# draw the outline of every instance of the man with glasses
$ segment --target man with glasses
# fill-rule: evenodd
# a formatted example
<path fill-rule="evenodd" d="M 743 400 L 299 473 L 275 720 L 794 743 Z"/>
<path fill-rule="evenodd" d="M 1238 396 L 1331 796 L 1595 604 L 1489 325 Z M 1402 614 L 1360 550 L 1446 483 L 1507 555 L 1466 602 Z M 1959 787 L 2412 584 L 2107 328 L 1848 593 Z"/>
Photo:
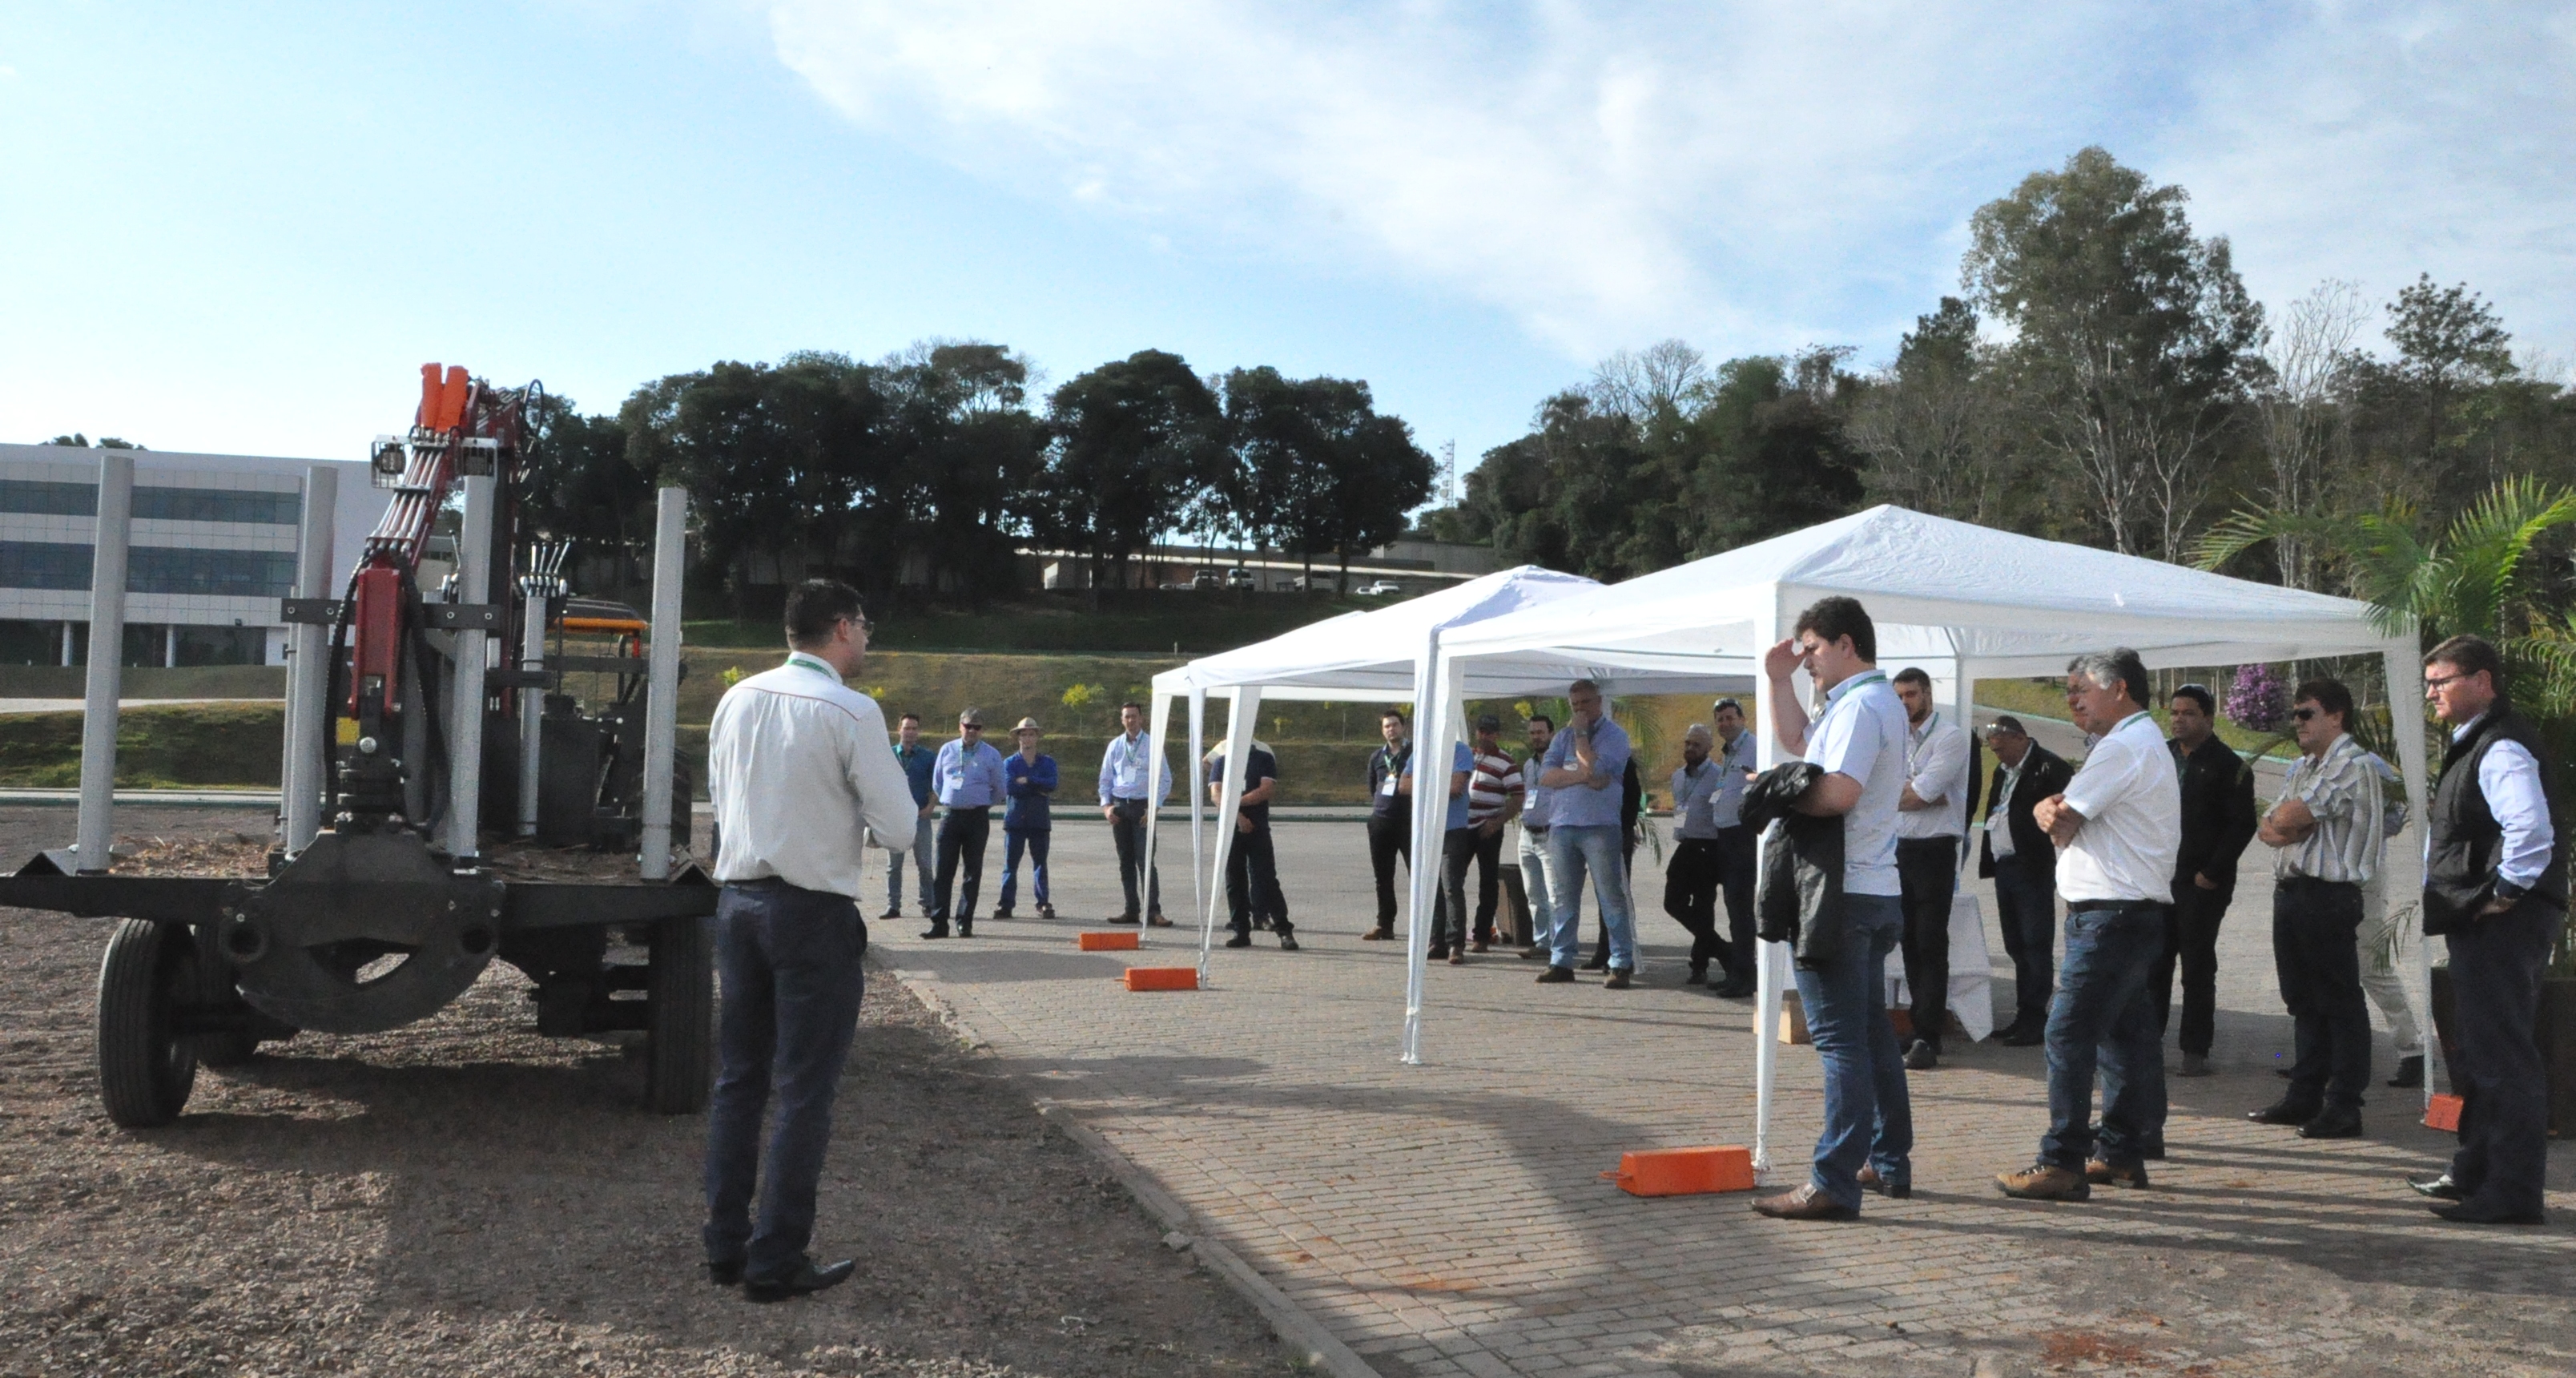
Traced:
<path fill-rule="evenodd" d="M 2216 949 L 2222 921 L 2231 902 L 2239 859 L 2257 831 L 2252 769 L 2214 731 L 2215 698 L 2204 685 L 2179 685 L 2170 702 L 2171 742 L 2181 793 L 2181 837 L 2173 879 L 2174 907 L 2165 947 L 2150 983 L 2161 1029 L 2169 1024 L 2174 975 L 2178 964 L 2182 987 L 2179 1076 L 2210 1076 L 2214 1032 Z"/>
<path fill-rule="evenodd" d="M 990 808 L 1008 803 L 1006 768 L 998 750 L 982 739 L 984 725 L 979 710 L 971 707 L 960 713 L 958 738 L 942 746 L 934 765 L 934 783 L 943 811 L 937 837 L 937 868 L 930 928 L 921 935 L 924 939 L 940 939 L 949 936 L 952 894 L 957 900 L 955 926 L 958 937 L 971 937 L 983 860 L 990 829 Z M 954 888 L 961 859 L 965 868 L 961 894 Z"/>
<path fill-rule="evenodd" d="M 2163 949 L 2180 828 L 2178 787 L 2172 755 L 2143 701 L 2149 680 L 2137 652 L 2121 648 L 2077 657 L 2069 666 L 2067 700 L 2076 727 L 2099 738 L 2063 793 L 2039 802 L 2033 816 L 2060 850 L 2056 879 L 2067 906 L 2065 954 L 2045 1033 L 2050 1123 L 2033 1166 L 1995 1178 L 2003 1195 L 2026 1199 L 2082 1201 L 2096 1184 L 2144 1188 L 2146 1153 L 2161 1143 L 2167 1110 L 2158 1015 L 2146 988 Z M 2097 1133 L 2091 1114 L 2097 1069 L 2104 1103 Z"/>
<path fill-rule="evenodd" d="M 2294 693 L 2293 720 L 2302 755 L 2289 768 L 2280 798 L 2258 826 L 2257 838 L 2275 851 L 2274 950 L 2280 992 L 2294 1021 L 2296 1058 L 2288 1089 L 2276 1103 L 2247 1115 L 2255 1123 L 2295 1125 L 2303 1139 L 2357 1138 L 2364 1132 L 2360 1113 L 2369 1076 L 2372 1038 L 2359 967 L 2357 943 L 2363 908 L 2361 890 L 2379 870 L 2382 854 L 2380 782 L 2347 729 L 2353 706 L 2349 689 L 2331 678 L 2303 682 Z"/>
<path fill-rule="evenodd" d="M 1632 756 L 1628 735 L 1604 713 L 1600 688 L 1589 679 L 1573 681 L 1567 696 L 1571 712 L 1565 730 L 1556 734 L 1543 761 L 1538 783 L 1551 791 L 1547 868 L 1553 906 L 1550 967 L 1537 978 L 1541 984 L 1572 983 L 1579 942 L 1579 897 L 1587 871 L 1606 930 L 1607 989 L 1623 990 L 1631 987 L 1637 959 L 1628 875 L 1623 852 L 1619 786 Z"/>

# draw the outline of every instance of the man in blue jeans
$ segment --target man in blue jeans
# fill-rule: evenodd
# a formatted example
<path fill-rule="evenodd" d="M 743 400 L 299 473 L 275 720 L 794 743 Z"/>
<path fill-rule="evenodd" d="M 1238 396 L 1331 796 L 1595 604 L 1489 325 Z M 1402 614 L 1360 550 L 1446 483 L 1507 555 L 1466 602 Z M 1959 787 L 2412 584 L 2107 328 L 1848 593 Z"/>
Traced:
<path fill-rule="evenodd" d="M 783 666 L 742 680 L 723 694 L 710 727 L 708 783 L 723 843 L 717 862 L 716 961 L 722 984 L 719 1070 L 708 1114 L 703 1245 L 707 1276 L 718 1285 L 740 1284 L 750 1301 L 776 1301 L 838 1285 L 855 1270 L 850 1260 L 818 1266 L 807 1256 L 837 1088 L 860 1010 L 867 930 L 858 910 L 862 852 L 853 842 L 861 826 L 900 849 L 917 809 L 901 768 L 888 752 L 881 711 L 871 698 L 843 684 L 863 666 L 867 628 L 857 593 L 843 583 L 816 580 L 796 585 L 786 603 L 786 631 L 792 652 Z M 763 1165 L 760 1132 L 774 1091 L 777 1109 Z"/>
<path fill-rule="evenodd" d="M 1857 1215 L 1864 1189 L 1910 1197 L 1911 1110 L 1905 1070 L 1885 1004 L 1884 965 L 1902 937 L 1904 922 L 1896 844 L 1899 802 L 1906 783 L 1907 714 L 1885 674 L 1875 666 L 1875 626 L 1858 600 L 1837 596 L 1820 600 L 1800 614 L 1791 637 L 1768 649 L 1764 658 L 1774 729 L 1782 744 L 1825 772 L 1794 805 L 1804 815 L 1843 818 L 1845 864 L 1841 913 L 1810 920 L 1844 925 L 1838 940 L 1819 944 L 1826 956 L 1802 960 L 1796 975 L 1803 1011 L 1825 1078 L 1824 1122 L 1807 1185 L 1753 1202 L 1753 1210 L 1776 1219 L 1837 1221 Z M 1827 695 L 1825 710 L 1811 727 L 1791 678 L 1803 666 Z"/>
<path fill-rule="evenodd" d="M 1589 679 L 1573 681 L 1567 697 L 1571 711 L 1565 729 L 1555 734 L 1542 761 L 1537 783 L 1550 791 L 1546 867 L 1552 902 L 1549 968 L 1536 979 L 1542 984 L 1573 983 L 1580 942 L 1580 897 L 1586 872 L 1590 874 L 1609 943 L 1606 989 L 1630 988 L 1637 963 L 1632 904 L 1624 856 L 1620 785 L 1632 753 L 1627 734 L 1604 714 L 1600 689 Z"/>
<path fill-rule="evenodd" d="M 2161 1149 L 2166 1110 L 2161 1019 L 2150 983 L 2163 954 L 2181 833 L 2180 783 L 2172 753 L 2144 704 L 2149 682 L 2138 654 L 2123 648 L 2076 657 L 2068 671 L 2068 701 L 2075 726 L 2099 738 L 2064 791 L 2036 804 L 2034 817 L 2060 851 L 2055 880 L 2066 902 L 2065 952 L 2044 1033 L 2051 1123 L 2031 1167 L 1995 1178 L 2002 1194 L 2027 1200 L 2088 1200 L 2092 1185 L 2146 1187 L 2145 1157 Z M 2098 1135 L 2091 1116 L 2097 1070 L 2102 1084 L 2103 1107 Z"/>

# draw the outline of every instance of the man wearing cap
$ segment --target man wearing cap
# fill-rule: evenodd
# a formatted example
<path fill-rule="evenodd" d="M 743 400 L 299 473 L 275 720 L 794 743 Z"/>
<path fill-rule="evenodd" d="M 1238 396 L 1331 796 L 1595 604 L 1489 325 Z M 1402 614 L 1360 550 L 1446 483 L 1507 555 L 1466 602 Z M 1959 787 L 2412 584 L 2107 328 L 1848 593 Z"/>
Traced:
<path fill-rule="evenodd" d="M 1729 970 L 1734 964 L 1731 943 L 1717 936 L 1715 921 L 1716 898 L 1723 871 L 1715 809 L 1724 769 L 1710 759 L 1713 736 L 1706 724 L 1692 723 L 1683 738 L 1683 765 L 1672 772 L 1670 783 L 1676 842 L 1667 866 L 1663 909 L 1692 935 L 1687 985 L 1704 985 L 1712 958 Z"/>
<path fill-rule="evenodd" d="M 2000 716 L 1986 734 L 1997 761 L 1988 791 L 1978 874 L 1995 882 L 1998 921 L 2007 954 L 2015 965 L 2015 1019 L 1998 1037 L 2008 1046 L 2035 1046 L 2044 1040 L 2054 982 L 2057 849 L 2035 818 L 2036 805 L 2063 792 L 2073 776 L 2067 761 L 2034 741 L 2016 716 Z"/>
<path fill-rule="evenodd" d="M 1226 889 L 1232 935 L 1226 946 L 1243 949 L 1252 945 L 1251 933 L 1257 920 L 1275 934 L 1283 951 L 1299 951 L 1278 877 L 1268 809 L 1276 793 L 1278 771 L 1275 754 L 1266 743 L 1252 738 L 1245 760 L 1244 786 L 1227 863 Z M 1230 739 L 1210 750 L 1205 765 L 1206 788 L 1211 805 L 1221 805 Z"/>
<path fill-rule="evenodd" d="M 1524 785 L 1519 764 L 1499 746 L 1500 718 L 1491 712 L 1478 717 L 1473 758 L 1474 766 L 1468 789 L 1468 823 L 1478 876 L 1478 897 L 1473 926 L 1472 950 L 1478 953 L 1489 951 L 1494 934 L 1493 922 L 1498 904 L 1503 828 L 1522 812 Z"/>
<path fill-rule="evenodd" d="M 1132 700 L 1120 706 L 1121 731 L 1106 746 L 1098 778 L 1098 797 L 1104 819 L 1111 823 L 1124 896 L 1124 910 L 1106 920 L 1110 924 L 1137 925 L 1141 920 L 1155 927 L 1171 926 L 1160 907 L 1158 867 L 1148 866 L 1145 847 L 1148 814 L 1168 798 L 1173 783 L 1167 757 L 1160 761 L 1159 788 L 1154 788 L 1157 743 L 1145 729 L 1145 709 Z"/>
<path fill-rule="evenodd" d="M 949 936 L 952 894 L 958 902 L 954 910 L 957 936 L 970 937 L 990 823 L 989 808 L 1007 802 L 1005 768 L 998 750 L 982 740 L 983 722 L 979 710 L 970 707 L 959 715 L 959 738 L 943 745 L 934 764 L 934 785 L 944 810 L 937 836 L 937 868 L 930 928 L 920 936 L 929 940 Z M 961 895 L 954 888 L 961 858 L 965 871 Z"/>
<path fill-rule="evenodd" d="M 1051 921 L 1057 917 L 1050 901 L 1047 858 L 1051 834 L 1051 798 L 1060 780 L 1056 761 L 1038 750 L 1041 728 L 1032 717 L 1023 717 L 1013 731 L 1018 750 L 1004 761 L 1005 788 L 1008 801 L 1004 809 L 1005 867 L 995 919 L 1012 918 L 1020 862 L 1025 851 L 1032 866 L 1032 894 L 1038 916 Z"/>

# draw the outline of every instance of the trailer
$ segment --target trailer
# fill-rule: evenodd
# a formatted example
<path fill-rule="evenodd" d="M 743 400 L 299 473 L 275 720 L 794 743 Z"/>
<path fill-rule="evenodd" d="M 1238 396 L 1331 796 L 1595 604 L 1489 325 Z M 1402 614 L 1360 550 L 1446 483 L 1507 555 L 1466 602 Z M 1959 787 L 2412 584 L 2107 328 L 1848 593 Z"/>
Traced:
<path fill-rule="evenodd" d="M 710 924 L 718 889 L 690 856 L 691 791 L 675 750 L 686 493 L 657 492 L 650 613 L 572 596 L 562 573 L 568 546 L 530 528 L 523 512 L 536 384 L 508 390 L 431 363 L 411 429 L 373 442 L 370 473 L 394 498 L 345 579 L 329 567 L 337 470 L 317 465 L 305 479 L 297 587 L 280 609 L 290 630 L 281 797 L 274 845 L 229 874 L 120 873 L 112 854 L 118 657 L 93 653 L 88 667 L 77 839 L 0 878 L 0 905 L 118 919 L 102 959 L 97 998 L 98 1085 L 109 1117 L 128 1128 L 165 1124 L 182 1113 L 200 1066 L 232 1066 L 301 1031 L 353 1034 L 394 1030 L 445 1009 L 499 959 L 528 976 L 536 1030 L 561 1037 L 628 1029 L 646 1035 L 648 1108 L 670 1114 L 702 1110 L 712 1082 L 714 997 Z M 89 645 L 121 645 L 133 468 L 130 454 L 101 458 Z M 451 547 L 453 571 L 423 570 L 435 543 Z"/>

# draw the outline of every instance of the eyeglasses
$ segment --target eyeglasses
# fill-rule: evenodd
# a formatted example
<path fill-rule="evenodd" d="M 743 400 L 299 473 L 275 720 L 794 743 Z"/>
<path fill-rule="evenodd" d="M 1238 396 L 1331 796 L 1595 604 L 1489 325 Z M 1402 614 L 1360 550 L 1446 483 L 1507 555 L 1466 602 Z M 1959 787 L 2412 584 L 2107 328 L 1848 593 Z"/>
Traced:
<path fill-rule="evenodd" d="M 983 725 L 978 723 L 967 723 L 959 725 L 962 732 L 971 732 L 980 733 L 983 729 Z"/>
<path fill-rule="evenodd" d="M 2425 680 L 2426 692 L 2430 694 L 2451 684 L 2470 677 L 2470 673 L 2461 673 L 2444 676 L 2429 677 Z"/>
<path fill-rule="evenodd" d="M 872 621 L 863 616 L 845 616 L 839 620 L 852 624 L 861 635 L 873 634 L 873 625 Z"/>

